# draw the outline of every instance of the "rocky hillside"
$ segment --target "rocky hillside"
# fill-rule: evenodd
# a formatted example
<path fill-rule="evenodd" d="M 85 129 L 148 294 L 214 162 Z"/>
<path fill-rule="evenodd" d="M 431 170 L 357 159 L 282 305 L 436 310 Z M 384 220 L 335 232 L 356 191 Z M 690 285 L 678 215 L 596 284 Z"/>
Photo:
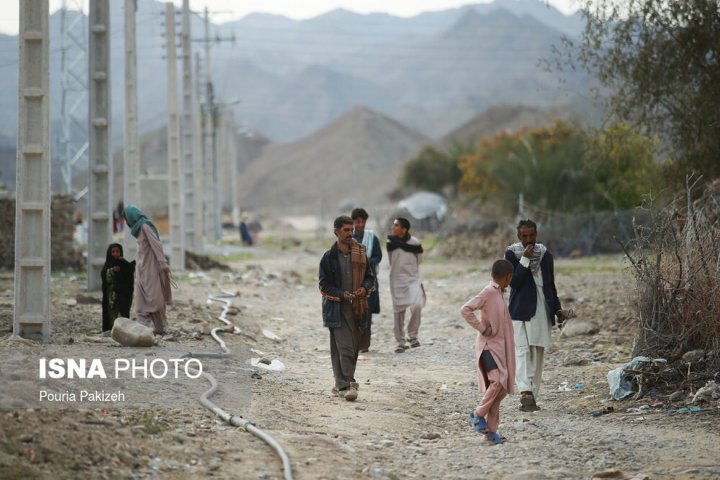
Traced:
<path fill-rule="evenodd" d="M 239 192 L 241 209 L 256 211 L 334 213 L 341 207 L 345 210 L 350 203 L 369 206 L 386 203 L 386 194 L 395 188 L 400 169 L 405 160 L 430 141 L 428 137 L 403 125 L 388 117 L 362 107 L 356 107 L 316 133 L 295 142 L 271 145 L 241 173 Z"/>
<path fill-rule="evenodd" d="M 544 109 L 521 105 L 501 105 L 489 109 L 473 118 L 458 128 L 444 136 L 435 143 L 441 148 L 449 148 L 455 141 L 465 145 L 478 143 L 483 137 L 489 137 L 504 131 L 516 131 L 525 127 L 535 127 L 561 120 L 574 123 L 579 121 L 578 116 L 573 110 L 563 107 L 556 107 Z"/>

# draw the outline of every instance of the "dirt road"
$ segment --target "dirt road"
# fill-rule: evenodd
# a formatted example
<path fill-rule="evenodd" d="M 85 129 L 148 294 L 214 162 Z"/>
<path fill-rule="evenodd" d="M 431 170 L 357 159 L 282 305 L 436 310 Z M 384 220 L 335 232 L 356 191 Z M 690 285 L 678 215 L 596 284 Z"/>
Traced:
<path fill-rule="evenodd" d="M 230 273 L 180 274 L 175 304 L 168 313 L 172 334 L 151 351 L 159 356 L 170 350 L 218 350 L 206 333 L 221 310 L 218 304 L 205 305 L 206 295 L 226 289 L 240 293 L 232 301 L 240 313 L 231 318 L 242 331 L 240 335 L 224 334 L 225 342 L 237 353 L 233 385 L 226 385 L 216 403 L 222 404 L 241 387 L 252 389 L 252 400 L 236 412 L 275 437 L 290 454 L 295 479 L 426 478 L 588 479 L 600 471 L 613 476 L 605 478 L 703 479 L 720 478 L 720 411 L 715 403 L 693 413 L 667 414 L 667 408 L 686 406 L 684 399 L 671 404 L 665 396 L 647 397 L 639 401 L 603 403 L 608 397 L 607 371 L 629 360 L 632 337 L 631 278 L 624 275 L 620 257 L 558 260 L 556 276 L 561 300 L 576 311 L 578 321 L 592 321 L 600 330 L 594 334 L 556 338 L 557 352 L 549 356 L 537 413 L 520 413 L 516 396 L 503 402 L 501 432 L 509 442 L 491 447 L 468 425 L 467 416 L 478 400 L 474 369 L 474 333 L 458 314 L 461 305 L 488 282 L 491 260 L 449 261 L 429 255 L 421 269 L 429 296 L 421 330 L 421 347 L 399 354 L 393 353 L 392 321 L 386 263 L 380 273 L 382 315 L 375 316 L 371 351 L 361 356 L 357 372 L 361 393 L 355 403 L 331 396 L 332 378 L 327 330 L 322 328 L 317 280 L 317 267 L 323 246 L 314 243 L 243 250 L 224 259 L 235 269 Z M 0 414 L 0 478 L 241 478 L 282 478 L 282 464 L 267 445 L 241 429 L 232 428 L 198 406 L 186 408 L 30 410 L 17 408 Z M 83 274 L 53 275 L 53 345 L 71 344 L 90 353 L 106 345 L 94 335 L 100 325 L 99 304 L 66 302 L 87 295 Z M 12 329 L 12 272 L 0 275 L 0 329 L 6 338 Z M 286 369 L 274 373 L 248 365 L 247 355 L 281 361 Z M 25 353 L 44 347 L 5 339 L 0 348 Z M 613 405 L 614 413 L 595 417 L 591 413 Z M 222 369 L 221 361 L 207 360 L 207 370 Z M 272 331 L 279 339 L 272 340 L 261 331 Z"/>

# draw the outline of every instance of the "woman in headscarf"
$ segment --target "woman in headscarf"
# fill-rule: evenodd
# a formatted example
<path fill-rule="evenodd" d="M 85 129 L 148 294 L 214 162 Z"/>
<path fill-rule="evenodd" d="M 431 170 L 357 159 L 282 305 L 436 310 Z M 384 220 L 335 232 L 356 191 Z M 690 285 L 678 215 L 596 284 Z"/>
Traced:
<path fill-rule="evenodd" d="M 121 245 L 117 243 L 111 243 L 107 250 L 106 261 L 101 271 L 102 291 L 103 295 L 102 302 L 102 330 L 107 331 L 112 329 L 115 319 L 119 317 L 129 318 L 134 286 L 135 261 L 129 262 L 123 258 L 123 250 Z"/>
<path fill-rule="evenodd" d="M 167 334 L 166 304 L 172 302 L 169 265 L 164 253 L 157 229 L 150 219 L 146 216 L 135 205 L 127 205 L 124 211 L 125 220 L 137 242 L 135 286 L 134 290 L 137 319 L 139 323 L 154 329 L 154 334 Z"/>

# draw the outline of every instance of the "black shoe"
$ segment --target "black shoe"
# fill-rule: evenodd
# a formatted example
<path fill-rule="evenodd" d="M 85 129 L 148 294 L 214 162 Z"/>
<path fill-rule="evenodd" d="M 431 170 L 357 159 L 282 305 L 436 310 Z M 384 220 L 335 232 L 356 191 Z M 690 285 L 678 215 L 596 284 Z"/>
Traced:
<path fill-rule="evenodd" d="M 532 393 L 527 394 L 521 394 L 520 404 L 520 411 L 527 412 L 532 412 L 540 410 L 540 407 L 537 406 L 536 402 Z"/>

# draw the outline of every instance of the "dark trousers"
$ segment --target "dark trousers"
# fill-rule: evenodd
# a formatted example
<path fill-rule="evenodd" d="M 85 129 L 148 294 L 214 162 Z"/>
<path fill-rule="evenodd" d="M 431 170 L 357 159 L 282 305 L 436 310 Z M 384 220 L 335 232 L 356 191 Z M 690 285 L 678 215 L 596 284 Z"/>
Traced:
<path fill-rule="evenodd" d="M 335 386 L 338 391 L 349 387 L 351 382 L 356 382 L 354 377 L 357 361 L 359 348 L 360 332 L 357 323 L 354 319 L 349 319 L 343 314 L 340 328 L 329 328 L 330 334 L 330 346 L 332 366 L 335 380 Z"/>

